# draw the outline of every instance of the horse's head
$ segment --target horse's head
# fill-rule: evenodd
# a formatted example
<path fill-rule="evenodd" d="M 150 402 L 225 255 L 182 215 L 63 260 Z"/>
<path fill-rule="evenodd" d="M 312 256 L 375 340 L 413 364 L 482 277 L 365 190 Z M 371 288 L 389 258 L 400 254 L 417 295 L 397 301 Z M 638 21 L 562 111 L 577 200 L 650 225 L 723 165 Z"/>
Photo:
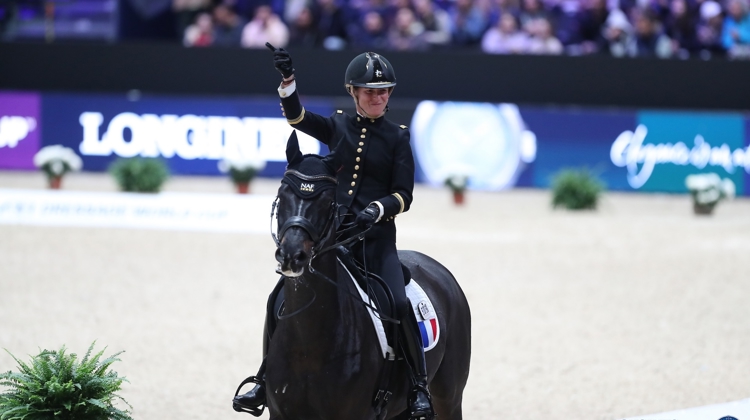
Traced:
<path fill-rule="evenodd" d="M 332 235 L 334 224 L 336 179 L 335 174 L 326 162 L 326 159 L 316 155 L 301 155 L 295 131 L 293 132 L 287 144 L 287 155 L 288 165 L 278 192 L 278 236 L 276 256 L 281 273 L 288 277 L 296 277 L 301 275 L 313 256 Z"/>

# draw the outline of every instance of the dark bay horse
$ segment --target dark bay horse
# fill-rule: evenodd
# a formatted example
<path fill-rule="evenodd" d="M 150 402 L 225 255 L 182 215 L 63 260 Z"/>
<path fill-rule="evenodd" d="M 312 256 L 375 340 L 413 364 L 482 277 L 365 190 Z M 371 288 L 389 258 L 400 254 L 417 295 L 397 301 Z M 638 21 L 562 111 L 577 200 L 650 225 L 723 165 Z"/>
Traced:
<path fill-rule="evenodd" d="M 408 419 L 406 396 L 410 388 L 409 369 L 403 360 L 397 361 L 390 380 L 391 400 L 378 414 L 373 407 L 373 398 L 378 390 L 381 371 L 385 361 L 369 314 L 362 302 L 351 297 L 357 293 L 354 284 L 337 262 L 337 255 L 332 246 L 336 244 L 335 174 L 328 170 L 318 155 L 301 155 L 294 135 L 287 146 L 288 166 L 285 179 L 278 191 L 278 236 L 276 258 L 284 276 L 285 316 L 279 320 L 268 349 L 266 378 L 267 400 L 271 420 L 341 420 Z M 434 259 L 414 251 L 399 251 L 402 264 L 411 269 L 412 277 L 431 298 L 441 326 L 438 344 L 426 353 L 430 390 L 438 420 L 462 420 L 462 397 L 469 373 L 471 347 L 470 312 L 464 293 L 451 273 Z M 299 194 L 296 187 L 310 194 Z"/>

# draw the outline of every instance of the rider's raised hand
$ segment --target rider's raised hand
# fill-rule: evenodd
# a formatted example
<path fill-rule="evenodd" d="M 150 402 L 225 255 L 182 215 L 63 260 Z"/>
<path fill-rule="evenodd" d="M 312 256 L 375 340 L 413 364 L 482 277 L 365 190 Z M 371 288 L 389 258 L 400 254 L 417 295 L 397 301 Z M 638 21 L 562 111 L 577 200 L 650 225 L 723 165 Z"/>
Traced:
<path fill-rule="evenodd" d="M 273 53 L 274 66 L 282 75 L 284 79 L 290 79 L 294 74 L 295 70 L 293 67 L 292 60 L 289 52 L 282 48 L 277 49 L 267 42 L 266 45 Z"/>
<path fill-rule="evenodd" d="M 378 221 L 381 215 L 380 212 L 380 208 L 376 204 L 372 203 L 369 206 L 357 214 L 356 221 L 357 225 L 363 228 L 369 228 Z"/>

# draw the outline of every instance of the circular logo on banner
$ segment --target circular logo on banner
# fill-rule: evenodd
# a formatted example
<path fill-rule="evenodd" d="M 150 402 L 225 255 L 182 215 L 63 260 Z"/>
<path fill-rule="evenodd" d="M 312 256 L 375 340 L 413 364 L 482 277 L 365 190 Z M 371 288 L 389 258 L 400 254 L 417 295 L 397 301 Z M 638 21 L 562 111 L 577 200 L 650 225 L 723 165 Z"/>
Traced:
<path fill-rule="evenodd" d="M 718 420 L 738 420 L 738 419 L 732 416 L 725 416 Z"/>
<path fill-rule="evenodd" d="M 498 190 L 512 187 L 526 164 L 534 161 L 536 154 L 536 137 L 531 131 L 527 130 L 516 105 L 510 104 L 501 104 L 422 101 L 417 107 L 410 127 L 416 157 L 428 183 L 435 185 L 443 185 L 447 178 L 454 176 L 467 176 L 469 188 L 487 190 Z"/>

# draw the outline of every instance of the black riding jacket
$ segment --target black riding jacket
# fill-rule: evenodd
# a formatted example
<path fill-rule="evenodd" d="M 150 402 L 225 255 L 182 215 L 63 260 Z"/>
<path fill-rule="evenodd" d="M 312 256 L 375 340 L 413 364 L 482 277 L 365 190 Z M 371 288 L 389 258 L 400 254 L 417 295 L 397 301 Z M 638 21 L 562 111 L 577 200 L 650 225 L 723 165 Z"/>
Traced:
<path fill-rule="evenodd" d="M 333 156 L 333 167 L 338 170 L 337 176 L 338 182 L 336 197 L 337 203 L 346 207 L 350 212 L 355 214 L 368 206 L 371 202 L 379 202 L 382 206 L 382 215 L 374 230 L 379 232 L 378 237 L 391 237 L 395 243 L 395 225 L 393 221 L 396 215 L 409 210 L 413 196 L 415 168 L 408 127 L 402 125 L 397 125 L 383 117 L 372 119 L 358 115 L 351 116 L 339 110 L 327 118 L 306 110 L 301 104 L 296 88 L 291 94 L 284 96 L 286 92 L 280 89 L 281 101 L 285 116 L 291 126 L 317 139 L 328 146 Z"/>

